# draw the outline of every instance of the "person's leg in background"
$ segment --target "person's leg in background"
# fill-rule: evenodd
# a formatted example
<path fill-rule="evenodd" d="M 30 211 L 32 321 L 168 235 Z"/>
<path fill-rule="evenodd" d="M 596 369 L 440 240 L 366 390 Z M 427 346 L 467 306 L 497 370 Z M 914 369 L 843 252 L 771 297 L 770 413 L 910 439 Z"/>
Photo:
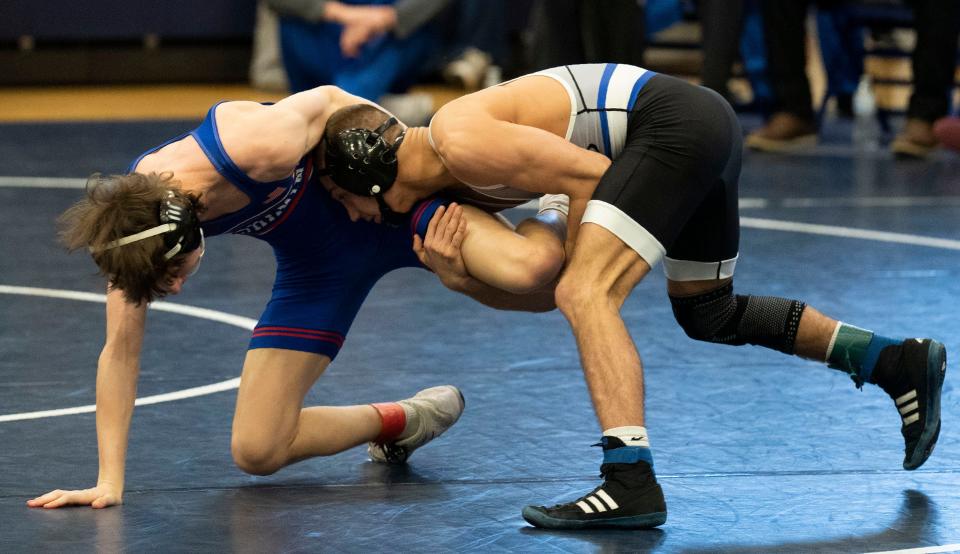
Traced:
<path fill-rule="evenodd" d="M 917 40 L 912 59 L 914 86 L 907 113 L 907 120 L 904 130 L 891 144 L 891 149 L 896 155 L 919 158 L 924 158 L 938 143 L 933 131 L 933 122 L 949 113 L 950 95 L 953 88 L 957 56 L 957 43 L 960 32 L 960 3 L 954 1 L 914 0 L 909 2 L 913 9 Z"/>
<path fill-rule="evenodd" d="M 759 112 L 766 120 L 771 114 L 774 103 L 772 88 L 766 70 L 767 62 L 764 41 L 763 21 L 760 6 L 760 0 L 742 0 L 744 9 L 743 18 L 743 28 L 740 43 L 740 49 L 744 72 L 748 81 L 751 95 L 748 105 L 743 109 L 753 109 Z"/>
<path fill-rule="evenodd" d="M 281 56 L 279 32 L 279 20 L 277 14 L 263 2 L 258 2 L 249 75 L 250 82 L 255 88 L 271 91 L 288 91 L 288 83 Z"/>
<path fill-rule="evenodd" d="M 433 97 L 427 92 L 409 92 L 409 88 L 417 83 L 423 77 L 425 69 L 424 61 L 436 50 L 439 43 L 439 36 L 436 28 L 429 24 L 402 39 L 386 35 L 366 44 L 359 58 L 348 61 L 335 76 L 334 84 L 365 98 L 374 99 L 406 124 L 416 126 L 426 124 L 434 112 Z"/>
<path fill-rule="evenodd" d="M 506 6 L 504 0 L 455 0 L 448 11 L 449 25 L 444 47 L 448 63 L 444 64 L 442 72 L 444 79 L 449 83 L 471 92 L 497 83 L 501 81 L 500 69 L 506 57 Z"/>
<path fill-rule="evenodd" d="M 747 136 L 745 143 L 748 147 L 766 151 L 787 151 L 816 144 L 817 136 L 813 113 L 810 86 L 805 70 L 806 66 L 805 24 L 809 0 L 760 0 L 764 27 L 768 77 L 773 88 L 775 106 L 773 114 L 765 126 Z"/>
<path fill-rule="evenodd" d="M 341 26 L 330 23 L 314 23 L 285 16 L 281 21 L 281 41 L 284 65 L 288 75 L 292 92 L 297 92 L 325 84 L 333 84 L 348 92 L 380 103 L 405 123 L 418 126 L 429 118 L 433 111 L 432 98 L 425 94 L 410 95 L 389 93 L 404 91 L 421 76 L 422 60 L 428 57 L 437 42 L 435 30 L 428 25 L 401 40 L 389 34 L 378 37 L 365 44 L 356 58 L 346 58 L 341 51 L 339 41 Z"/>
<path fill-rule="evenodd" d="M 702 41 L 703 63 L 701 74 L 702 85 L 719 93 L 732 104 L 734 103 L 728 85 L 732 72 L 732 67 L 738 55 L 743 25 L 743 0 L 700 0 L 697 5 L 702 31 Z"/>
<path fill-rule="evenodd" d="M 301 92 L 325 84 L 333 84 L 333 78 L 339 67 L 347 62 L 340 50 L 339 41 L 340 26 L 330 23 L 314 23 L 294 17 L 286 16 L 280 18 L 280 40 L 283 63 L 288 77 L 291 93 Z"/>
<path fill-rule="evenodd" d="M 834 6 L 825 6 L 819 10 L 816 17 L 820 50 L 827 79 L 827 87 L 824 97 L 824 103 L 830 97 L 836 98 L 836 115 L 849 118 L 853 117 L 853 97 L 864 71 L 864 28 L 855 21 L 851 13 L 844 4 Z"/>
<path fill-rule="evenodd" d="M 531 72 L 566 64 L 585 63 L 584 50 L 580 32 L 579 0 L 537 0 L 533 5 L 530 17 L 531 36 L 530 55 Z"/>
<path fill-rule="evenodd" d="M 348 92 L 379 103 L 407 124 L 418 125 L 425 123 L 433 113 L 433 99 L 429 93 L 403 93 L 423 76 L 425 62 L 436 49 L 439 39 L 434 19 L 419 21 L 411 28 L 397 29 L 373 36 L 360 45 L 357 52 L 348 56 L 341 45 L 342 25 L 326 21 L 312 21 L 297 14 L 280 16 L 280 38 L 284 63 L 292 93 L 327 84 L 335 85 Z M 367 2 L 354 2 L 357 8 L 390 4 L 390 0 L 372 0 Z"/>
<path fill-rule="evenodd" d="M 580 0 L 581 35 L 587 62 L 596 63 L 614 62 L 642 66 L 645 41 L 645 28 L 644 9 L 634 0 L 605 0 L 601 3 L 588 0 Z"/>

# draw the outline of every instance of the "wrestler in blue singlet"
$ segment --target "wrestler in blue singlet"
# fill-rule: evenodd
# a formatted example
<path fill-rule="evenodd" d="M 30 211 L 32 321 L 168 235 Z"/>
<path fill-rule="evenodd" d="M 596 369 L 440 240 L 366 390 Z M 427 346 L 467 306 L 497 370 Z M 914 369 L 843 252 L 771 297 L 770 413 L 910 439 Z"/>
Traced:
<path fill-rule="evenodd" d="M 423 235 L 434 212 L 444 202 L 435 199 L 418 204 L 411 212 L 408 225 L 393 227 L 365 221 L 351 222 L 344 207 L 334 200 L 318 181 L 311 155 L 301 159 L 292 177 L 272 182 L 256 182 L 238 168 L 225 151 L 220 141 L 214 116 L 215 104 L 198 128 L 141 154 L 130 167 L 131 172 L 143 157 L 190 135 L 197 141 L 211 163 L 222 176 L 251 199 L 244 209 L 201 223 L 206 237 L 227 233 L 247 235 L 262 239 L 272 246 L 277 262 L 277 272 L 271 297 L 253 333 L 249 348 L 278 348 L 316 353 L 335 358 L 362 303 L 376 281 L 390 271 L 403 267 L 422 267 L 412 248 L 412 232 Z"/>

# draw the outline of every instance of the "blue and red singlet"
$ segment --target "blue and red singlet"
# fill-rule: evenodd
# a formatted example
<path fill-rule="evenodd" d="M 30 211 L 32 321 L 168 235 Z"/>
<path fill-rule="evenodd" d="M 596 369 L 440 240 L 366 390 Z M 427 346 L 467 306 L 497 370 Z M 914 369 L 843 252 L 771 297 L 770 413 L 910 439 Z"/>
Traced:
<path fill-rule="evenodd" d="M 292 176 L 275 182 L 255 181 L 238 168 L 223 148 L 217 130 L 214 104 L 199 127 L 142 154 L 131 164 L 131 172 L 143 157 L 190 135 L 196 140 L 211 163 L 222 176 L 251 199 L 243 209 L 202 223 L 204 234 L 210 236 L 226 233 L 249 235 L 263 240 L 272 246 L 277 263 L 277 272 L 271 297 L 253 333 L 249 348 L 277 348 L 309 352 L 335 358 L 362 303 L 377 280 L 392 270 L 404 267 L 422 267 L 412 248 L 412 233 L 423 235 L 431 216 L 443 202 L 437 198 L 418 204 L 412 211 L 407 225 L 394 227 L 363 221 L 351 222 L 344 207 L 334 200 L 318 181 L 311 155 L 302 158 Z"/>

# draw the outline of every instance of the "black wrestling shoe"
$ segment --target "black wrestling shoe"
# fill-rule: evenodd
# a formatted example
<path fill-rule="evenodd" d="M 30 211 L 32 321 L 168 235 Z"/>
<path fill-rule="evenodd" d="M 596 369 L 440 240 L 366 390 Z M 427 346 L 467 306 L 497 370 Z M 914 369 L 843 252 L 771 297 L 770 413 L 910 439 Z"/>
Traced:
<path fill-rule="evenodd" d="M 550 507 L 538 506 L 526 506 L 522 512 L 523 519 L 537 527 L 551 529 L 648 529 L 664 524 L 667 516 L 664 498 L 661 487 L 657 483 L 651 467 L 645 460 L 634 463 L 606 463 L 601 465 L 601 472 L 604 482 L 590 493 L 574 501 Z M 609 441 L 612 437 L 603 437 Z"/>
<path fill-rule="evenodd" d="M 902 420 L 902 432 L 905 442 L 904 470 L 914 470 L 921 466 L 932 453 L 940 432 L 940 408 L 941 392 L 946 370 L 946 350 L 940 342 L 930 339 L 907 339 L 901 345 L 884 348 L 881 352 L 873 373 L 873 380 L 893 398 Z"/>

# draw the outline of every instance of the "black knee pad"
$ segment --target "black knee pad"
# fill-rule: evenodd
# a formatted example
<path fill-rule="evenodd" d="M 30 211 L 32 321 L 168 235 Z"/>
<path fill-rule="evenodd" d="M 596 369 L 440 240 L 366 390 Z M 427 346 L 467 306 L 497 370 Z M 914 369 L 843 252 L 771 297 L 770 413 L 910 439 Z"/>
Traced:
<path fill-rule="evenodd" d="M 805 307 L 803 302 L 775 297 L 734 295 L 732 282 L 720 288 L 700 295 L 684 297 L 670 297 L 675 318 L 689 337 L 702 341 L 733 345 L 752 344 L 766 347 L 790 354 L 794 353 L 794 345 L 801 315 Z"/>

